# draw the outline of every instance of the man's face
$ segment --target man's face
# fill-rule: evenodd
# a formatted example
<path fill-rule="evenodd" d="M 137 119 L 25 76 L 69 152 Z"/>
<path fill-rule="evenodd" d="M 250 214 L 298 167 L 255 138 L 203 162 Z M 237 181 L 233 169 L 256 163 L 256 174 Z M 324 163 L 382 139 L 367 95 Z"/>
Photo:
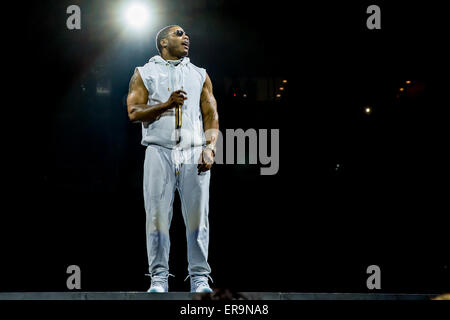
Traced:
<path fill-rule="evenodd" d="M 170 53 L 175 56 L 179 57 L 183 57 L 188 55 L 189 47 L 190 43 L 189 42 L 189 37 L 180 26 L 176 26 L 170 29 L 167 39 L 167 48 Z"/>

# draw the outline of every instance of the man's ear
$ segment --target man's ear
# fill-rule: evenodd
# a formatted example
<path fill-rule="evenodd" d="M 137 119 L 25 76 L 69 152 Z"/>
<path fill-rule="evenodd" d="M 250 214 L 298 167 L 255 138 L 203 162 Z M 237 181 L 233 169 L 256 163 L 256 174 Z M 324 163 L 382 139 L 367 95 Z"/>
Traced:
<path fill-rule="evenodd" d="M 161 39 L 160 43 L 162 48 L 163 48 L 167 47 L 168 43 L 168 40 L 166 39 Z"/>

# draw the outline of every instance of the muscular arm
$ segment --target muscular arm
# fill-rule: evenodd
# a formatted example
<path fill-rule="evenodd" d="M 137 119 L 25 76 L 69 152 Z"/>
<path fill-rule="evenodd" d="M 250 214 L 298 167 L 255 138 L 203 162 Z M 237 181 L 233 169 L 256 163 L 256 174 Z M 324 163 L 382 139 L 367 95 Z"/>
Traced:
<path fill-rule="evenodd" d="M 149 94 L 137 69 L 136 69 L 130 81 L 128 94 L 127 99 L 127 107 L 129 119 L 133 122 L 143 122 L 147 125 L 155 121 L 159 115 L 160 115 L 169 108 L 168 104 L 166 102 L 150 106 L 151 105 L 147 105 L 148 98 L 148 94 Z"/>
<path fill-rule="evenodd" d="M 219 119 L 217 109 L 217 104 L 215 98 L 213 94 L 212 82 L 208 75 L 206 75 L 206 79 L 202 89 L 200 103 L 203 119 L 203 123 L 205 134 L 207 144 L 211 144 L 215 146 L 217 142 L 218 133 L 219 127 Z"/>

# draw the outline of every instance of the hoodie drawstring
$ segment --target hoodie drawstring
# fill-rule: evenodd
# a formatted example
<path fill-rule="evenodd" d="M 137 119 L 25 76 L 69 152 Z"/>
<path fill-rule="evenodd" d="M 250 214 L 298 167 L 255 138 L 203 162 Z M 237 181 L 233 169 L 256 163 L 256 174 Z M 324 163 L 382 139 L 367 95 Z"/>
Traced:
<path fill-rule="evenodd" d="M 173 66 L 172 64 L 168 63 L 169 73 L 169 92 L 172 85 L 174 91 L 179 89 L 184 90 L 184 64 L 182 60 L 177 66 Z M 176 145 L 172 151 L 172 156 L 175 166 L 175 174 L 178 175 L 180 171 L 181 166 L 184 161 L 184 155 L 180 147 Z M 178 135 L 181 135 L 181 129 L 174 129 L 179 130 Z M 183 115 L 183 109 L 181 106 L 181 115 Z M 175 84 L 171 82 L 175 80 Z M 176 73 L 173 76 L 172 73 Z M 179 87 L 181 83 L 181 88 Z"/>

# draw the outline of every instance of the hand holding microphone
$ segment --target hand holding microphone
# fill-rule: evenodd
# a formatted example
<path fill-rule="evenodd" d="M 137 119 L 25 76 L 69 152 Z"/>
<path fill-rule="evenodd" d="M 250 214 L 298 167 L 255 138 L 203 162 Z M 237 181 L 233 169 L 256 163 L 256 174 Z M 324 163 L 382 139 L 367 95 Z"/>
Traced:
<path fill-rule="evenodd" d="M 166 108 L 169 109 L 174 108 L 180 106 L 180 107 L 184 104 L 184 100 L 188 99 L 187 98 L 186 96 L 187 94 L 185 91 L 181 90 L 177 90 L 173 92 L 172 93 L 166 103 Z"/>
<path fill-rule="evenodd" d="M 167 109 L 176 108 L 175 111 L 175 139 L 178 145 L 180 143 L 181 139 L 181 133 L 180 133 L 182 122 L 182 112 L 181 108 L 184 103 L 184 101 L 188 98 L 184 95 L 188 95 L 185 91 L 181 90 L 177 90 L 172 93 L 167 102 Z"/>

